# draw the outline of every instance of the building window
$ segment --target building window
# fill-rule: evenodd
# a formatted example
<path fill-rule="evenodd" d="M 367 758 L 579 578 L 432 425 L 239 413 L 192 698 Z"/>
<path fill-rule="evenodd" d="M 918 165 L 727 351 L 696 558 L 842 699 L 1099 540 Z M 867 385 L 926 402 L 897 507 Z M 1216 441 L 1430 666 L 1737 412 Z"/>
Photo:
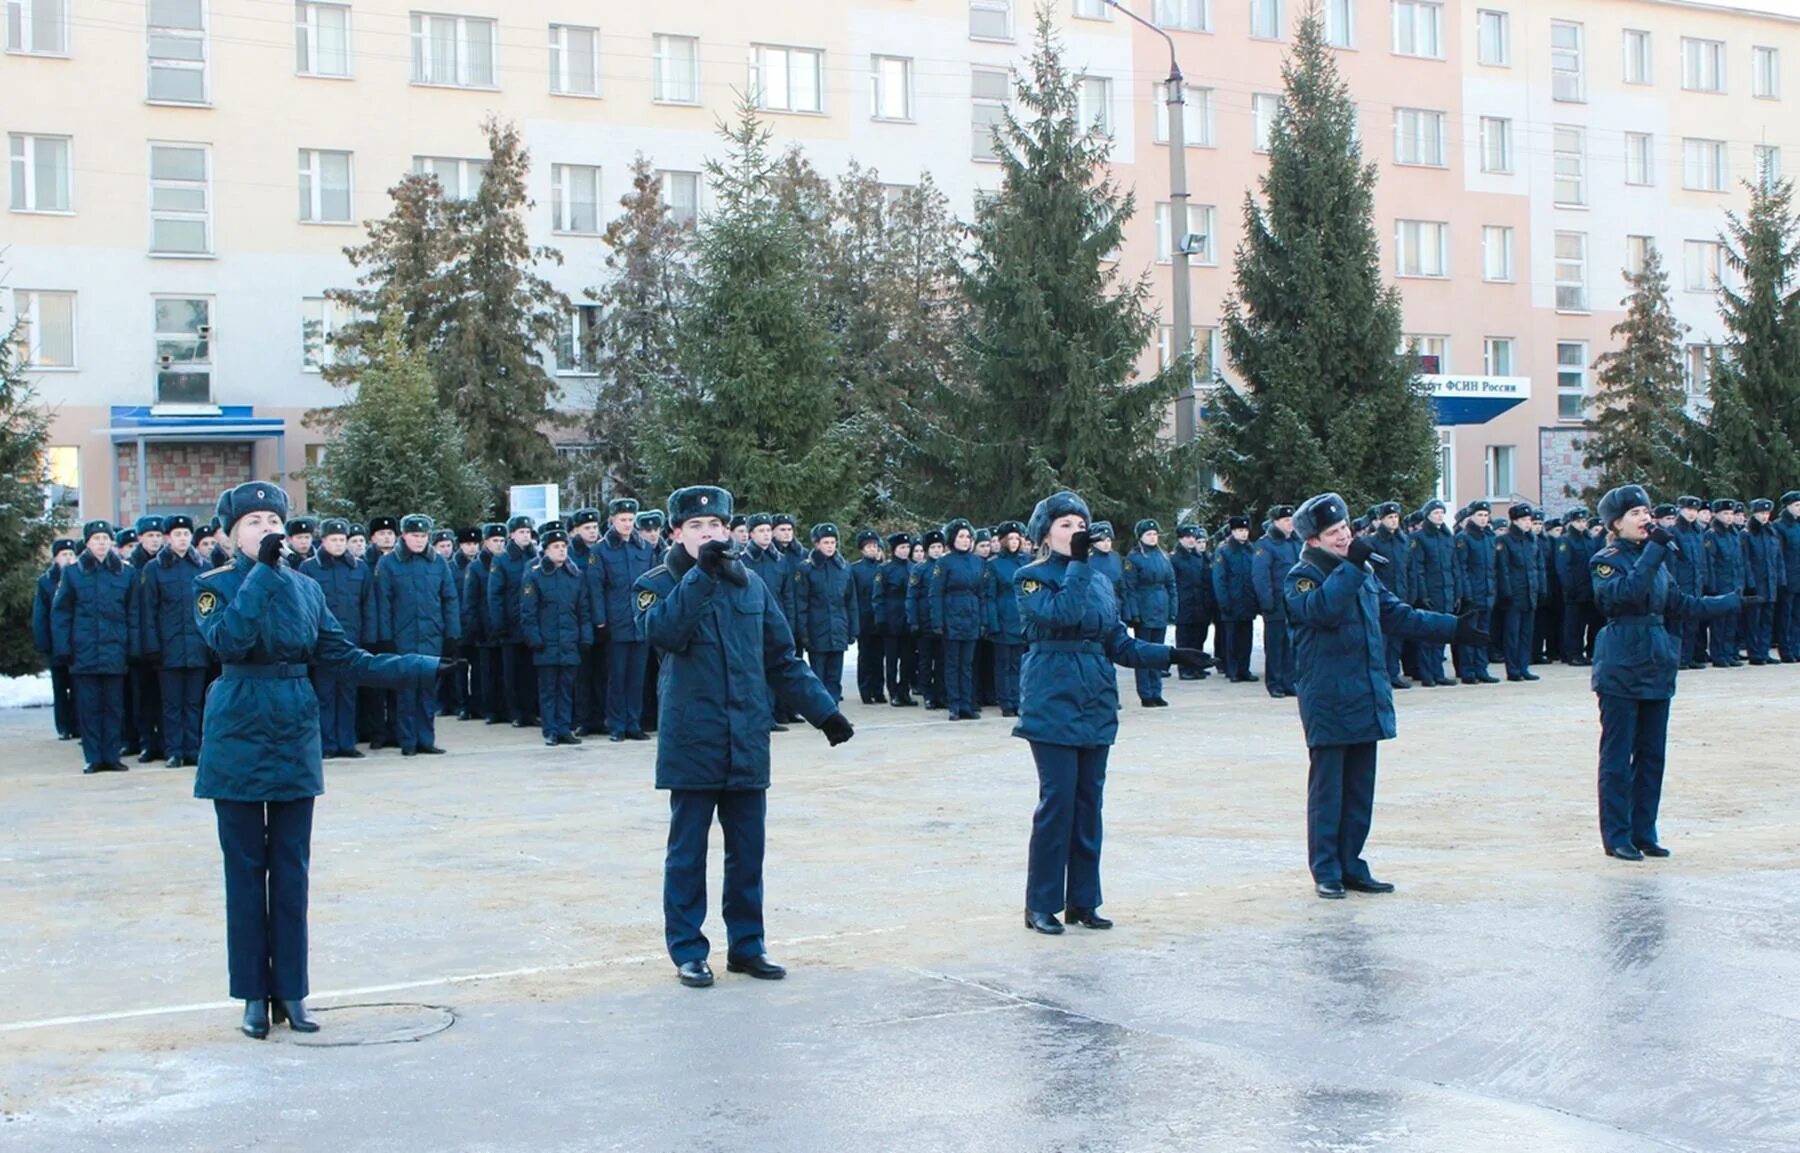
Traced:
<path fill-rule="evenodd" d="M 1625 165 L 1625 184 L 1637 186 L 1648 186 L 1654 184 L 1653 149 L 1651 134 L 1645 133 L 1625 132 L 1624 137 Z"/>
<path fill-rule="evenodd" d="M 355 317 L 355 312 L 350 306 L 340 301 L 321 296 L 301 298 L 302 316 L 301 341 L 302 350 L 301 367 L 304 372 L 315 373 L 339 363 L 339 356 L 333 344 L 334 339 Z"/>
<path fill-rule="evenodd" d="M 971 38 L 993 40 L 1011 40 L 1013 36 L 1011 22 L 1011 0 L 970 0 L 969 11 L 969 34 Z"/>
<path fill-rule="evenodd" d="M 769 111 L 818 113 L 823 111 L 823 52 L 818 50 L 755 44 L 749 84 L 757 107 Z"/>
<path fill-rule="evenodd" d="M 1766 145 L 1755 145 L 1753 151 L 1756 181 L 1763 190 L 1768 191 L 1782 180 L 1781 151 L 1778 146 Z"/>
<path fill-rule="evenodd" d="M 1651 33 L 1645 30 L 1625 29 L 1623 33 L 1623 81 L 1628 84 L 1647 85 L 1652 83 Z"/>
<path fill-rule="evenodd" d="M 1483 366 L 1483 374 L 1487 376 L 1514 376 L 1514 355 L 1515 343 L 1512 337 L 1486 337 L 1484 341 Z"/>
<path fill-rule="evenodd" d="M 550 92 L 560 95 L 595 97 L 600 96 L 600 32 L 596 27 L 551 24 L 549 28 L 549 60 Z"/>
<path fill-rule="evenodd" d="M 1250 34 L 1253 38 L 1271 40 L 1281 40 L 1283 28 L 1282 0 L 1250 0 Z"/>
<path fill-rule="evenodd" d="M 1725 91 L 1725 42 L 1684 37 L 1681 42 L 1683 65 L 1683 88 L 1692 91 L 1719 93 Z"/>
<path fill-rule="evenodd" d="M 1102 20 L 1111 19 L 1110 12 L 1104 0 L 1072 0 L 1072 13 L 1074 17 L 1083 19 Z"/>
<path fill-rule="evenodd" d="M 1723 346 L 1703 343 L 1695 343 L 1684 346 L 1684 384 L 1687 394 L 1694 398 L 1704 398 L 1710 396 L 1710 385 L 1724 352 Z"/>
<path fill-rule="evenodd" d="M 1484 226 L 1482 231 L 1484 280 L 1492 282 L 1509 282 L 1514 279 L 1513 264 L 1513 228 L 1505 226 Z"/>
<path fill-rule="evenodd" d="M 1267 153 L 1270 148 L 1270 142 L 1279 107 L 1280 96 L 1272 93 L 1254 93 L 1251 98 L 1252 110 L 1253 144 L 1254 152 Z"/>
<path fill-rule="evenodd" d="M 210 156 L 207 146 L 163 144 L 152 146 L 150 162 L 151 238 L 150 251 L 154 254 L 202 255 L 211 253 L 210 176 Z"/>
<path fill-rule="evenodd" d="M 1557 360 L 1558 420 L 1582 420 L 1586 401 L 1588 378 L 1588 359 L 1586 342 L 1558 342 L 1556 346 Z"/>
<path fill-rule="evenodd" d="M 450 157 L 413 156 L 413 174 L 436 176 L 445 197 L 452 200 L 466 200 L 475 198 L 479 192 L 488 162 L 483 159 L 466 159 Z"/>
<path fill-rule="evenodd" d="M 658 34 L 653 37 L 653 100 L 662 103 L 693 104 L 699 103 L 699 72 L 698 39 L 693 37 Z"/>
<path fill-rule="evenodd" d="M 12 210 L 23 212 L 72 212 L 71 175 L 71 137 L 11 134 L 9 138 L 10 204 Z"/>
<path fill-rule="evenodd" d="M 1757 45 L 1752 51 L 1753 96 L 1764 99 L 1780 99 L 1780 73 L 1778 48 Z"/>
<path fill-rule="evenodd" d="M 599 234 L 600 168 L 595 166 L 552 165 L 552 204 L 553 230 L 558 232 L 591 235 Z"/>
<path fill-rule="evenodd" d="M 1688 240 L 1683 244 L 1684 267 L 1683 287 L 1685 291 L 1710 294 L 1717 290 L 1724 281 L 1726 271 L 1723 245 L 1714 241 Z"/>
<path fill-rule="evenodd" d="M 1214 144 L 1213 89 L 1190 86 L 1185 86 L 1183 107 L 1184 143 L 1186 147 L 1209 147 Z M 1155 139 L 1157 143 L 1169 143 L 1169 130 L 1168 85 L 1162 81 L 1153 85 L 1155 114 Z"/>
<path fill-rule="evenodd" d="M 1396 164 L 1443 167 L 1446 163 L 1446 115 L 1442 112 L 1416 109 L 1400 108 L 1395 110 Z"/>
<path fill-rule="evenodd" d="M 1646 235 L 1626 235 L 1626 259 L 1625 270 L 1628 275 L 1635 276 L 1641 274 L 1647 266 L 1650 254 L 1655 248 L 1654 238 Z"/>
<path fill-rule="evenodd" d="M 1207 0 L 1155 0 L 1154 21 L 1160 26 L 1167 29 L 1194 31 L 1206 31 L 1210 29 L 1210 7 Z"/>
<path fill-rule="evenodd" d="M 1442 35 L 1442 4 L 1423 0 L 1393 0 L 1392 7 L 1393 35 L 1393 53 L 1400 55 L 1442 59 L 1444 54 Z"/>
<path fill-rule="evenodd" d="M 598 368 L 600 307 L 595 305 L 578 305 L 559 318 L 555 354 L 555 370 L 558 375 L 596 375 Z"/>
<path fill-rule="evenodd" d="M 1112 86 L 1111 78 L 1083 76 L 1078 79 L 1077 95 L 1078 103 L 1078 120 L 1093 134 L 1110 137 L 1112 133 L 1112 123 L 1110 110 Z"/>
<path fill-rule="evenodd" d="M 1564 102 L 1584 102 L 1583 25 L 1554 20 L 1551 24 L 1551 63 L 1553 100 Z"/>
<path fill-rule="evenodd" d="M 149 0 L 147 7 L 148 99 L 153 102 L 203 104 L 207 102 L 207 37 L 205 21 L 205 0 Z"/>
<path fill-rule="evenodd" d="M 1191 204 L 1188 209 L 1185 233 L 1200 238 L 1188 253 L 1194 264 L 1217 265 L 1216 224 L 1215 206 Z M 1158 202 L 1155 207 L 1155 219 L 1158 263 L 1171 263 L 1174 254 L 1176 241 L 1182 239 L 1171 234 L 1172 209 L 1170 202 Z"/>
<path fill-rule="evenodd" d="M 1727 188 L 1729 173 L 1726 142 L 1719 140 L 1683 138 L 1684 188 L 1703 191 L 1724 192 Z"/>
<path fill-rule="evenodd" d="M 1587 284 L 1587 234 L 1579 232 L 1559 232 L 1554 235 L 1555 306 L 1557 310 L 1584 312 L 1588 309 Z"/>
<path fill-rule="evenodd" d="M 492 19 L 415 12 L 411 14 L 412 78 L 413 83 L 439 86 L 495 88 L 496 22 Z"/>
<path fill-rule="evenodd" d="M 999 154 L 996 133 L 1003 127 L 1006 109 L 1010 98 L 1010 74 L 1004 70 L 976 68 L 971 71 L 972 113 L 972 158 L 976 160 L 996 160 Z"/>
<path fill-rule="evenodd" d="M 68 54 L 69 0 L 6 0 L 7 51 L 14 53 L 63 56 Z"/>
<path fill-rule="evenodd" d="M 45 452 L 45 463 L 50 482 L 46 492 L 47 503 L 59 509 L 67 510 L 70 520 L 81 521 L 80 449 L 76 446 L 48 446 Z"/>
<path fill-rule="evenodd" d="M 15 356 L 19 366 L 34 370 L 70 370 L 76 368 L 76 295 L 71 292 L 50 292 L 31 290 L 14 290 L 13 299 Z"/>
<path fill-rule="evenodd" d="M 296 71 L 302 75 L 324 77 L 349 77 L 351 73 L 350 31 L 351 9 L 345 4 L 311 2 L 304 0 L 296 4 Z"/>
<path fill-rule="evenodd" d="M 1407 334 L 1402 337 L 1401 348 L 1397 351 L 1402 355 L 1417 356 L 1419 372 L 1426 375 L 1442 375 L 1450 372 L 1449 349 L 1449 337 L 1442 335 Z"/>
<path fill-rule="evenodd" d="M 1439 428 L 1437 432 L 1438 438 L 1438 451 L 1437 455 L 1438 473 L 1434 495 L 1448 506 L 1453 507 L 1457 504 L 1454 495 L 1455 458 L 1454 451 L 1454 431 L 1450 428 Z"/>
<path fill-rule="evenodd" d="M 299 189 L 300 221 L 312 223 L 349 223 L 352 219 L 351 153 L 343 151 L 304 150 L 299 150 Z"/>
<path fill-rule="evenodd" d="M 1354 24 L 1354 0 L 1325 0 L 1323 8 L 1325 42 L 1334 47 L 1349 48 L 1355 47 Z"/>
<path fill-rule="evenodd" d="M 1507 498 L 1514 494 L 1514 469 L 1515 445 L 1488 445 L 1486 455 L 1486 472 L 1485 479 L 1488 497 Z"/>
<path fill-rule="evenodd" d="M 1447 275 L 1449 225 L 1444 222 L 1398 220 L 1396 232 L 1397 275 L 1408 277 L 1443 277 Z"/>
<path fill-rule="evenodd" d="M 1478 61 L 1481 65 L 1503 67 L 1510 66 L 1510 22 L 1508 12 L 1478 9 Z"/>
<path fill-rule="evenodd" d="M 912 60 L 900 57 L 877 55 L 871 59 L 871 105 L 873 119 L 908 121 L 913 120 L 912 99 Z"/>
<path fill-rule="evenodd" d="M 1479 123 L 1481 168 L 1482 172 L 1503 174 L 1512 172 L 1513 157 L 1511 121 L 1505 118 L 1481 117 Z"/>
<path fill-rule="evenodd" d="M 662 183 L 662 196 L 669 209 L 670 217 L 673 222 L 684 227 L 692 227 L 697 224 L 699 207 L 700 173 L 691 171 L 664 170 L 659 173 Z"/>
<path fill-rule="evenodd" d="M 1585 206 L 1585 134 L 1582 128 L 1572 126 L 1556 125 L 1553 132 L 1553 202 L 1560 206 Z"/>
<path fill-rule="evenodd" d="M 156 371 L 155 404 L 207 405 L 212 403 L 211 373 L 212 303 L 211 298 L 159 297 L 154 299 L 154 340 Z"/>

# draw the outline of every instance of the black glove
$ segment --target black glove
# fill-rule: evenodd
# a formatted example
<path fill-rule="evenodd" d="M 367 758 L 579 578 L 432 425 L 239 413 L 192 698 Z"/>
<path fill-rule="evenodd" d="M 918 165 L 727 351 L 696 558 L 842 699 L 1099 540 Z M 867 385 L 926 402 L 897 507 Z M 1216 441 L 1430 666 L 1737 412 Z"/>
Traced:
<path fill-rule="evenodd" d="M 1677 537 L 1666 528 L 1660 525 L 1656 525 L 1649 531 L 1648 538 L 1651 541 L 1661 545 L 1670 552 L 1679 553 L 1680 549 Z"/>
<path fill-rule="evenodd" d="M 854 734 L 853 724 L 840 712 L 834 712 L 821 723 L 819 728 L 826 736 L 831 746 L 837 746 L 850 740 Z"/>
<path fill-rule="evenodd" d="M 728 554 L 731 548 L 731 542 L 724 540 L 711 540 L 702 545 L 697 555 L 697 566 L 703 573 L 716 579 L 721 579 L 728 564 Z"/>
<path fill-rule="evenodd" d="M 734 551 L 725 562 L 723 567 L 719 574 L 719 578 L 740 588 L 748 587 L 748 571 L 736 555 Z"/>
<path fill-rule="evenodd" d="M 1351 563 L 1359 566 L 1372 559 L 1377 564 L 1384 565 L 1388 563 L 1386 557 L 1376 552 L 1372 539 L 1363 535 L 1353 538 L 1346 557 Z"/>
<path fill-rule="evenodd" d="M 1741 606 L 1748 607 L 1762 604 L 1766 601 L 1755 588 L 1742 590 L 1739 597 Z"/>
<path fill-rule="evenodd" d="M 264 536 L 260 543 L 257 555 L 258 562 L 268 567 L 278 567 L 280 563 L 285 536 L 279 533 L 271 533 Z"/>
<path fill-rule="evenodd" d="M 1456 644 L 1480 647 L 1487 644 L 1491 639 L 1484 619 L 1487 614 L 1483 611 L 1478 609 L 1465 612 L 1458 617 L 1454 640 Z"/>
<path fill-rule="evenodd" d="M 1084 530 L 1073 533 L 1070 539 L 1070 562 L 1085 562 L 1090 554 L 1091 539 L 1089 533 Z"/>
<path fill-rule="evenodd" d="M 1174 648 L 1171 653 L 1171 663 L 1184 670 L 1198 672 L 1204 671 L 1215 666 L 1214 658 L 1202 650 L 1189 648 Z"/>
<path fill-rule="evenodd" d="M 461 658 L 445 657 L 439 657 L 437 666 L 439 674 L 450 672 L 466 665 L 467 661 Z"/>

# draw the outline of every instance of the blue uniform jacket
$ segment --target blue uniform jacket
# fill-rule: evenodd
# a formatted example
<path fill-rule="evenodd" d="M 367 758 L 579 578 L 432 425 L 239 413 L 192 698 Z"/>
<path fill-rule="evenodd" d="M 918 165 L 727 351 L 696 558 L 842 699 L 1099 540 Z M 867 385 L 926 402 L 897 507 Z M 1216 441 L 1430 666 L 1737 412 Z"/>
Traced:
<path fill-rule="evenodd" d="M 1773 522 L 1781 545 L 1784 582 L 1790 588 L 1800 585 L 1800 522 L 1790 517 L 1785 510 Z"/>
<path fill-rule="evenodd" d="M 1412 590 L 1410 582 L 1410 539 L 1404 531 L 1389 531 L 1384 527 L 1375 530 L 1370 539 L 1375 551 L 1386 558 L 1389 564 L 1375 568 L 1376 577 L 1399 599 L 1405 604 L 1413 604 Z M 1285 578 L 1285 569 L 1281 575 Z"/>
<path fill-rule="evenodd" d="M 1708 595 L 1721 595 L 1740 591 L 1745 587 L 1748 575 L 1743 545 L 1738 531 L 1716 521 L 1704 534 L 1704 550 L 1707 568 L 1705 590 Z"/>
<path fill-rule="evenodd" d="M 1497 556 L 1495 533 L 1490 529 L 1471 524 L 1456 534 L 1454 546 L 1458 602 L 1465 610 L 1474 608 L 1491 609 L 1495 603 L 1496 564 Z"/>
<path fill-rule="evenodd" d="M 374 577 L 371 567 L 347 552 L 335 559 L 322 550 L 316 550 L 314 555 L 301 565 L 300 572 L 320 586 L 327 605 L 349 643 L 359 646 L 378 642 L 380 631 L 374 594 Z"/>
<path fill-rule="evenodd" d="M 807 650 L 826 653 L 846 651 L 859 635 L 860 610 L 852 568 L 841 556 L 826 557 L 815 550 L 797 572 L 796 606 L 799 623 L 796 632 L 800 635 Z"/>
<path fill-rule="evenodd" d="M 1176 621 L 1178 625 L 1196 626 L 1208 623 L 1212 617 L 1214 597 L 1212 591 L 1211 554 L 1179 545 L 1171 555 L 1171 564 L 1176 580 Z"/>
<path fill-rule="evenodd" d="M 193 582 L 206 570 L 197 550 L 190 549 L 184 556 L 178 556 L 172 548 L 165 547 L 149 561 L 139 577 L 141 591 L 140 652 L 166 669 L 204 669 L 210 665 L 210 654 L 200 633 L 193 612 Z"/>
<path fill-rule="evenodd" d="M 103 563 L 84 550 L 77 561 L 65 568 L 52 604 L 53 641 L 56 657 L 68 659 L 72 673 L 94 675 L 125 675 L 129 660 L 138 655 L 140 598 L 135 571 L 114 551 Z"/>
<path fill-rule="evenodd" d="M 1025 642 L 1024 624 L 1015 582 L 1016 573 L 1032 562 L 1030 556 L 1023 551 L 1008 553 L 1001 551 L 994 554 L 988 562 L 993 592 L 994 612 L 994 630 L 991 639 L 997 643 L 1022 646 Z"/>
<path fill-rule="evenodd" d="M 1584 533 L 1566 533 L 1554 543 L 1553 563 L 1564 601 L 1568 603 L 1590 603 L 1594 600 L 1590 569 L 1591 558 L 1600 544 Z"/>
<path fill-rule="evenodd" d="M 429 548 L 415 555 L 403 544 L 382 561 L 374 576 L 379 639 L 398 652 L 439 656 L 460 637 L 460 608 L 449 564 Z"/>
<path fill-rule="evenodd" d="M 1123 583 L 1123 571 L 1121 558 L 1116 549 L 1110 552 L 1093 549 L 1087 562 L 1096 574 L 1105 577 L 1110 584 L 1118 601 L 1118 609 L 1123 620 L 1124 603 L 1122 587 Z"/>
<path fill-rule="evenodd" d="M 546 558 L 541 558 L 525 574 L 521 595 L 521 626 L 536 666 L 578 666 L 581 662 L 581 650 L 592 645 L 594 636 L 590 596 L 584 580 L 584 573 L 571 562 L 553 564 Z M 628 630 L 635 636 L 635 621 Z"/>
<path fill-rule="evenodd" d="M 37 579 L 33 607 L 33 630 L 34 646 L 47 660 L 57 664 L 66 665 L 68 660 L 56 658 L 56 648 L 53 633 L 53 607 L 55 595 L 61 579 L 61 567 L 53 563 Z"/>
<path fill-rule="evenodd" d="M 767 789 L 770 783 L 771 698 L 783 709 L 799 713 L 816 727 L 837 710 L 831 695 L 796 654 L 790 630 L 764 582 L 751 571 L 743 588 L 700 572 L 684 547 L 670 549 L 667 562 L 639 579 L 635 602 L 643 635 L 664 655 L 660 663 L 656 788 L 665 789 L 724 790 Z"/>
<path fill-rule="evenodd" d="M 1743 534 L 1746 545 L 1746 557 L 1748 564 L 1748 586 L 1755 589 L 1766 599 L 1773 600 L 1779 589 L 1788 583 L 1781 539 L 1772 522 L 1765 525 L 1752 520 Z"/>
<path fill-rule="evenodd" d="M 499 644 L 522 644 L 524 639 L 520 617 L 520 597 L 524 574 L 538 555 L 535 546 L 521 547 L 509 540 L 504 550 L 498 554 L 489 569 L 485 586 L 486 624 L 490 641 Z"/>
<path fill-rule="evenodd" d="M 1425 601 L 1424 578 L 1424 547 L 1417 530 L 1407 530 L 1407 603 L 1415 607 L 1424 607 Z"/>
<path fill-rule="evenodd" d="M 882 631 L 877 621 L 876 588 L 883 567 L 881 562 L 864 557 L 860 558 L 849 566 L 855 585 L 858 615 L 856 635 L 858 639 L 882 635 Z"/>
<path fill-rule="evenodd" d="M 1496 556 L 1496 603 L 1519 611 L 1534 610 L 1542 595 L 1541 573 L 1537 538 L 1532 534 L 1516 530 L 1500 536 Z"/>
<path fill-rule="evenodd" d="M 941 635 L 941 630 L 935 627 L 930 618 L 928 590 L 932 567 L 936 562 L 928 559 L 911 566 L 907 581 L 904 609 L 908 630 L 916 634 Z"/>
<path fill-rule="evenodd" d="M 607 627 L 612 641 L 635 642 L 644 639 L 639 631 L 634 601 L 636 581 L 657 565 L 653 548 L 634 532 L 627 541 L 608 528 L 593 548 L 593 556 L 586 573 L 586 586 L 591 600 L 590 615 L 595 625 Z"/>
<path fill-rule="evenodd" d="M 1682 641 L 1666 627 L 1666 619 L 1723 617 L 1737 611 L 1741 602 L 1735 590 L 1723 596 L 1696 597 L 1680 592 L 1666 568 L 1667 550 L 1655 542 L 1618 541 L 1598 550 L 1589 562 L 1597 609 L 1607 619 L 1596 638 L 1590 684 L 1597 694 L 1644 700 L 1665 700 L 1674 696 Z"/>
<path fill-rule="evenodd" d="M 935 563 L 930 574 L 928 613 L 934 632 L 950 640 L 978 640 L 992 632 L 993 622 L 993 591 L 986 572 L 986 561 L 972 551 L 962 552 L 951 550 Z"/>
<path fill-rule="evenodd" d="M 883 635 L 904 636 L 910 632 L 906 608 L 911 562 L 899 559 L 890 559 L 882 565 L 875 591 L 875 612 L 877 625 Z"/>
<path fill-rule="evenodd" d="M 1444 643 L 1453 639 L 1457 625 L 1456 616 L 1417 610 L 1405 605 L 1362 565 L 1353 565 L 1322 549 L 1308 546 L 1284 582 L 1296 674 L 1296 690 L 1307 747 L 1356 744 L 1394 738 L 1396 721 L 1385 655 L 1384 636 Z"/>
<path fill-rule="evenodd" d="M 1213 562 L 1213 583 L 1218 616 L 1221 621 L 1236 622 L 1253 620 L 1259 609 L 1254 583 L 1254 554 L 1251 544 L 1230 538 L 1220 546 Z"/>
<path fill-rule="evenodd" d="M 1426 523 L 1416 535 L 1415 540 L 1421 558 L 1422 594 L 1420 602 L 1425 608 L 1439 612 L 1452 612 L 1456 608 L 1458 583 L 1455 566 L 1456 551 L 1454 535 L 1448 526 Z"/>
<path fill-rule="evenodd" d="M 1281 594 L 1282 582 L 1287 572 L 1299 558 L 1301 543 L 1291 534 L 1283 533 L 1272 526 L 1252 545 L 1252 582 L 1257 604 L 1257 611 L 1267 619 L 1285 619 L 1285 603 Z"/>
<path fill-rule="evenodd" d="M 196 579 L 194 613 L 203 637 L 225 667 L 208 692 L 194 793 L 197 798 L 252 802 L 286 801 L 318 796 L 323 790 L 318 701 L 306 673 L 308 663 L 330 667 L 346 679 L 382 689 L 431 688 L 437 683 L 437 658 L 426 655 L 374 655 L 348 643 L 318 584 L 284 565 L 264 567 L 252 557 L 239 557 L 232 565 L 211 570 Z"/>
<path fill-rule="evenodd" d="M 1173 566 L 1168 555 L 1159 548 L 1148 548 L 1140 545 L 1125 557 L 1123 563 L 1123 619 L 1151 629 L 1165 628 L 1174 623 L 1178 605 L 1178 589 Z"/>
<path fill-rule="evenodd" d="M 1056 554 L 1019 569 L 1013 578 L 1029 647 L 1022 661 L 1020 689 L 1020 716 L 1012 734 L 1028 741 L 1081 748 L 1111 745 L 1117 736 L 1119 702 L 1115 664 L 1136 668 L 1168 668 L 1173 650 L 1171 646 L 1138 641 L 1129 634 L 1117 613 L 1117 594 L 1091 564 Z"/>
<path fill-rule="evenodd" d="M 463 570 L 460 601 L 463 642 L 484 646 L 491 646 L 497 643 L 488 620 L 487 586 L 495 556 L 484 548 L 474 561 Z"/>
<path fill-rule="evenodd" d="M 1705 533 L 1697 521 L 1690 522 L 1680 517 L 1672 530 L 1679 544 L 1679 551 L 1667 558 L 1665 563 L 1680 590 L 1692 596 L 1705 595 L 1708 573 Z M 1603 545 L 1595 544 L 1595 552 Z"/>
<path fill-rule="evenodd" d="M 778 546 L 758 547 L 753 543 L 745 547 L 741 560 L 745 567 L 760 578 L 773 595 L 779 596 L 788 592 L 787 580 L 790 575 L 786 569 L 786 555 Z"/>

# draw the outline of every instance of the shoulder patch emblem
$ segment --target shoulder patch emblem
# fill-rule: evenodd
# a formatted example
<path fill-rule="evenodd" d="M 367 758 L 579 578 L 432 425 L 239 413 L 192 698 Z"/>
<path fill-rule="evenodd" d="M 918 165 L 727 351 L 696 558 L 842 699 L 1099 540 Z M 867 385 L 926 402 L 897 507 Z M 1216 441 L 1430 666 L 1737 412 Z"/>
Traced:
<path fill-rule="evenodd" d="M 1317 588 L 1317 583 L 1310 578 L 1305 577 L 1297 578 L 1296 585 L 1296 590 L 1302 593 L 1310 592 Z"/>
<path fill-rule="evenodd" d="M 651 590 L 645 589 L 639 591 L 636 598 L 636 605 L 639 612 L 646 611 L 657 601 L 657 594 Z"/>
<path fill-rule="evenodd" d="M 1027 595 L 1032 595 L 1036 593 L 1043 587 L 1040 581 L 1030 578 L 1020 581 L 1020 588 Z"/>
<path fill-rule="evenodd" d="M 219 599 L 216 593 L 206 589 L 200 593 L 197 599 L 197 611 L 202 616 L 209 616 L 219 608 Z"/>
<path fill-rule="evenodd" d="M 1594 572 L 1603 579 L 1610 578 L 1616 571 L 1612 565 L 1604 563 L 1596 564 Z"/>
<path fill-rule="evenodd" d="M 909 585 L 916 586 L 920 583 L 920 576 L 916 573 L 912 573 L 909 578 Z"/>
<path fill-rule="evenodd" d="M 1133 563 L 1129 560 L 1123 561 L 1123 567 L 1124 571 L 1132 571 L 1133 567 Z"/>

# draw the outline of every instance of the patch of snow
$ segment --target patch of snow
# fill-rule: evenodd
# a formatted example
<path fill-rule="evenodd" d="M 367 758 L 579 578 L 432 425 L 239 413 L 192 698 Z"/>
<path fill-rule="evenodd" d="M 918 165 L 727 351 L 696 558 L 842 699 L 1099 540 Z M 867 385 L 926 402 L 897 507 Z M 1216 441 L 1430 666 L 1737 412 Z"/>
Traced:
<path fill-rule="evenodd" d="M 0 677 L 0 708 L 48 707 L 52 702 L 51 676 L 47 671 L 36 675 L 16 677 Z"/>

